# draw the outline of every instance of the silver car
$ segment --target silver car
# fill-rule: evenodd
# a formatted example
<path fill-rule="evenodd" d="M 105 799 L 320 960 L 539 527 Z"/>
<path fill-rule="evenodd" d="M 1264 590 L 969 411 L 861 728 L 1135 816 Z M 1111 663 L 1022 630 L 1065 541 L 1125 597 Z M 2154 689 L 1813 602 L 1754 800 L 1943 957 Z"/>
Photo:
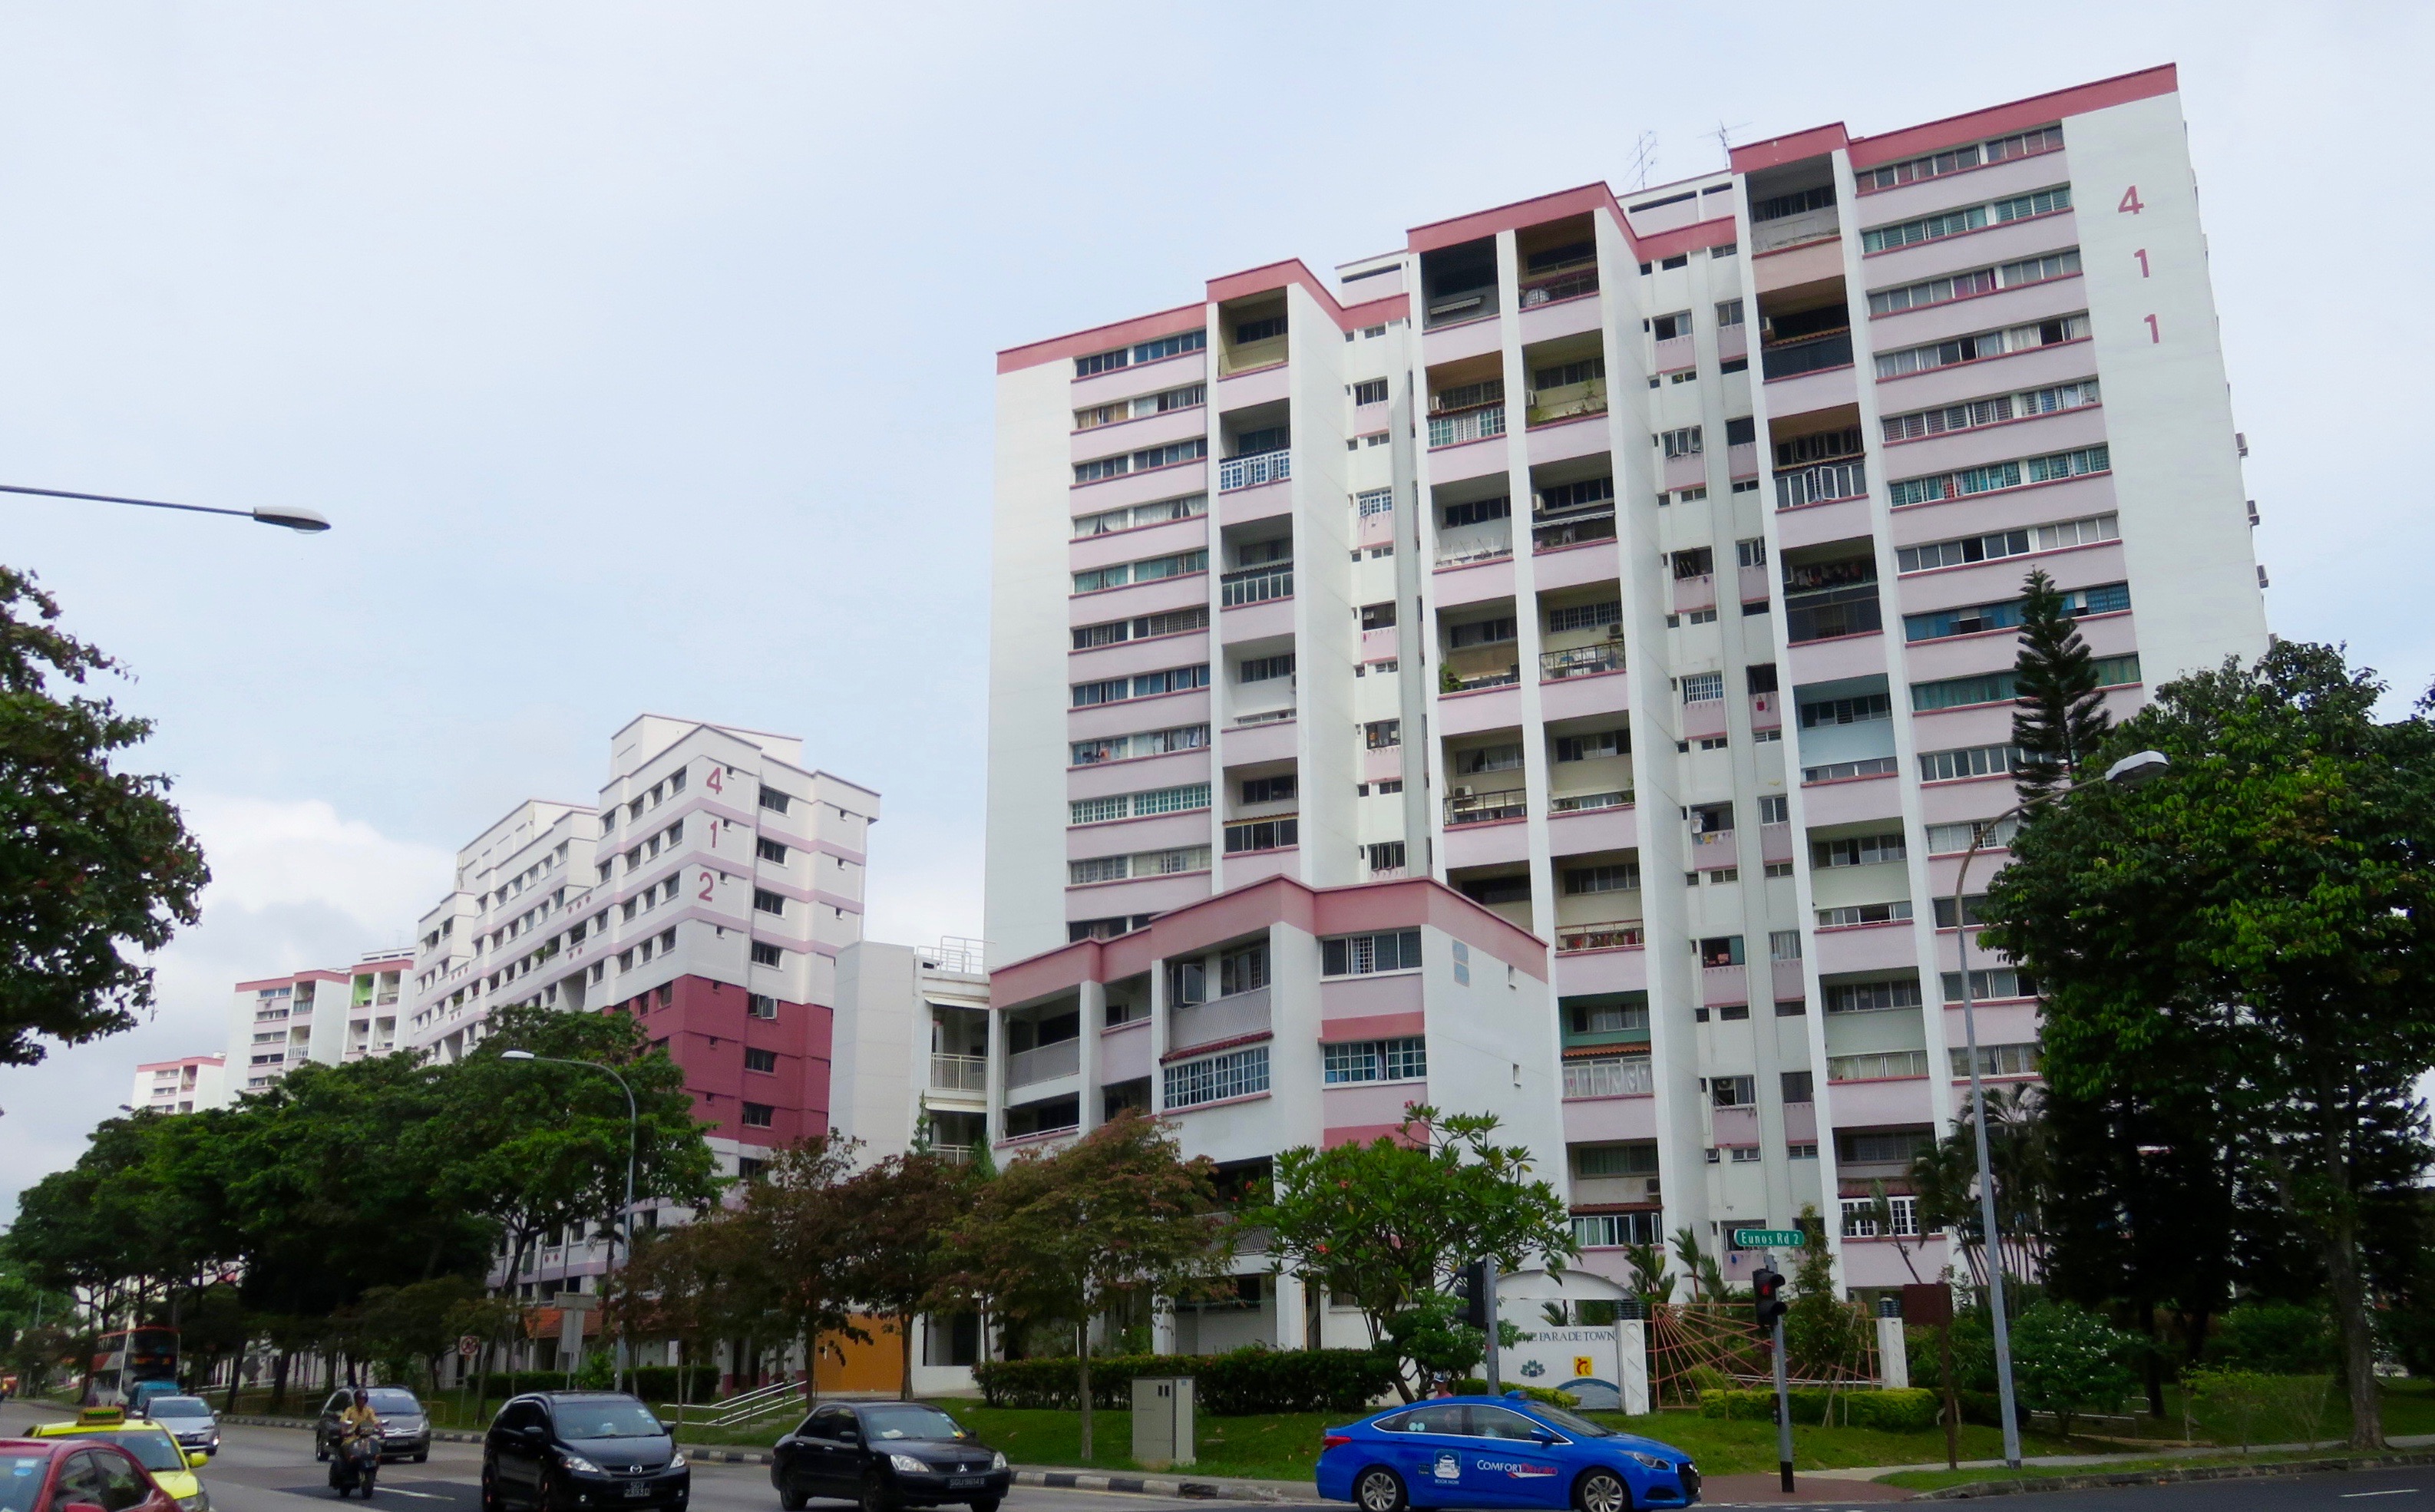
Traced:
<path fill-rule="evenodd" d="M 164 1395 L 152 1397 L 146 1410 L 147 1417 L 171 1433 L 182 1451 L 189 1452 L 199 1450 L 208 1454 L 216 1454 L 220 1445 L 220 1435 L 216 1415 L 207 1400 L 198 1395 Z"/>

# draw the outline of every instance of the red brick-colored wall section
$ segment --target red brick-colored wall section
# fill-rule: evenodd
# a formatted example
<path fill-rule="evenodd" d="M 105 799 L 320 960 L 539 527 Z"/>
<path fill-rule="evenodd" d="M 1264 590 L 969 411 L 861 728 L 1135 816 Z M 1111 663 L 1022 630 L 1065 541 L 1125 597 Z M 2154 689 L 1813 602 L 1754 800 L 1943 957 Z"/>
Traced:
<path fill-rule="evenodd" d="M 648 1040 L 665 1043 L 695 1098 L 695 1110 L 712 1136 L 776 1146 L 819 1135 L 829 1128 L 833 1010 L 825 1005 L 779 1002 L 774 1021 L 751 1017 L 744 988 L 689 974 L 642 996 L 610 1007 L 639 1013 Z M 775 1057 L 775 1071 L 747 1070 L 746 1050 L 768 1051 Z M 747 1106 L 770 1109 L 767 1126 L 746 1123 Z"/>

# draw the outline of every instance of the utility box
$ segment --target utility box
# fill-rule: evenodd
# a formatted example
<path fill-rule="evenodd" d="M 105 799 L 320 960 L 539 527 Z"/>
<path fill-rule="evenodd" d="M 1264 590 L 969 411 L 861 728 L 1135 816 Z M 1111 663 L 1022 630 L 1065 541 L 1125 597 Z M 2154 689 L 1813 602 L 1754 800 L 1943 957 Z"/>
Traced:
<path fill-rule="evenodd" d="M 1196 1454 L 1195 1378 L 1142 1378 L 1132 1381 L 1132 1459 L 1145 1469 L 1158 1469 L 1193 1464 Z"/>

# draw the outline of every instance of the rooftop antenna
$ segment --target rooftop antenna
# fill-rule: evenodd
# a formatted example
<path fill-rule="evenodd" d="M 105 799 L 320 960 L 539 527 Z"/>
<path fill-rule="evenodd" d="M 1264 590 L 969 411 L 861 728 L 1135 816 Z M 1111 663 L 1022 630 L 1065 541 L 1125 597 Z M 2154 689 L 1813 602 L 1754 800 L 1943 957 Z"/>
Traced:
<path fill-rule="evenodd" d="M 1751 123 L 1739 123 L 1729 126 L 1720 119 L 1713 134 L 1718 142 L 1724 167 L 1731 168 L 1731 152 L 1730 138 L 1732 134 L 1748 127 Z"/>
<path fill-rule="evenodd" d="M 1646 188 L 1649 175 L 1657 161 L 1658 134 L 1652 130 L 1642 130 L 1636 139 L 1629 170 L 1634 192 Z"/>

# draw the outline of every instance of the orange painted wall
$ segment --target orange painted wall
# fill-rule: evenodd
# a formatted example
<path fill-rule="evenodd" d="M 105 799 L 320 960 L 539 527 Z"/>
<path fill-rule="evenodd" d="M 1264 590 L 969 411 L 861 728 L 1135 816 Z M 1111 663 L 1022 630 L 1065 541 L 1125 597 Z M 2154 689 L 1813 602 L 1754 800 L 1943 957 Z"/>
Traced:
<path fill-rule="evenodd" d="M 821 1393 L 844 1392 L 895 1395 L 902 1384 L 906 1348 L 893 1322 L 857 1315 L 856 1325 L 871 1335 L 871 1343 L 859 1343 L 840 1335 L 825 1341 L 815 1370 L 815 1390 Z M 832 1356 L 831 1348 L 842 1352 L 842 1359 Z"/>

